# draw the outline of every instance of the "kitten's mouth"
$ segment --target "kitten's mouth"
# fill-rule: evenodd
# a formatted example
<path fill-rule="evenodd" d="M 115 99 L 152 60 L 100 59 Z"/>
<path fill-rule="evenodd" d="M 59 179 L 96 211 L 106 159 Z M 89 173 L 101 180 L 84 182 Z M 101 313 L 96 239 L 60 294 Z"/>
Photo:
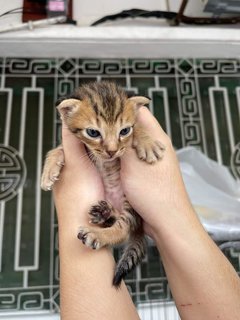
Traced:
<path fill-rule="evenodd" d="M 96 158 L 100 159 L 101 160 L 108 161 L 112 161 L 116 159 L 116 158 L 120 158 L 124 153 L 125 148 L 123 148 L 121 149 L 116 152 L 102 152 L 95 150 L 94 154 Z"/>
<path fill-rule="evenodd" d="M 94 155 L 97 159 L 107 161 L 112 161 L 118 157 L 120 156 L 116 154 L 115 155 L 111 155 L 99 152 L 95 152 Z"/>
<path fill-rule="evenodd" d="M 110 161 L 114 160 L 120 156 L 117 154 L 113 154 L 115 155 L 106 155 L 104 158 L 104 160 Z"/>
<path fill-rule="evenodd" d="M 112 161 L 116 159 L 116 158 L 120 158 L 123 154 L 123 151 L 119 151 L 113 154 L 104 154 L 103 158 L 104 158 L 105 161 Z"/>

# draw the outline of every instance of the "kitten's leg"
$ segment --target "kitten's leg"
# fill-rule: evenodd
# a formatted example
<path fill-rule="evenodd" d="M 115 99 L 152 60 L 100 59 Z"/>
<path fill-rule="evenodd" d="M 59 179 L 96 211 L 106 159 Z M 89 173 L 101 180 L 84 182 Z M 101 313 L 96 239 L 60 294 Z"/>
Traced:
<path fill-rule="evenodd" d="M 127 246 L 125 248 L 122 257 L 118 262 L 115 271 L 113 281 L 113 285 L 117 287 L 120 285 L 121 281 L 129 272 L 135 268 L 137 264 L 141 261 L 145 254 L 145 248 L 146 244 L 142 224 L 142 220 L 138 214 L 132 209 L 128 201 L 124 200 L 124 207 L 121 214 L 111 207 L 112 212 L 111 213 L 116 219 L 114 224 L 110 227 L 106 228 L 92 228 L 82 227 L 79 232 L 78 237 L 85 245 L 94 249 L 99 249 L 103 246 L 116 244 L 128 240 Z"/>
<path fill-rule="evenodd" d="M 133 141 L 132 147 L 136 150 L 136 152 L 139 158 L 140 159 L 147 162 L 151 164 L 154 163 L 162 158 L 164 153 L 165 147 L 160 141 L 154 140 L 148 135 L 143 127 L 137 124 L 136 124 L 134 128 Z"/>
<path fill-rule="evenodd" d="M 62 146 L 61 145 L 56 148 L 48 152 L 46 158 L 41 179 L 41 188 L 46 191 L 51 190 L 56 180 L 58 180 L 62 167 L 64 164 L 64 154 Z"/>
<path fill-rule="evenodd" d="M 111 216 L 115 217 L 116 219 L 112 226 L 106 228 L 90 227 L 80 227 L 78 237 L 85 245 L 94 249 L 99 249 L 104 246 L 117 244 L 123 242 L 128 239 L 129 235 L 131 231 L 137 229 L 137 221 L 132 209 L 127 201 L 125 201 L 123 209 L 121 213 L 112 207 L 110 208 L 111 212 Z"/>

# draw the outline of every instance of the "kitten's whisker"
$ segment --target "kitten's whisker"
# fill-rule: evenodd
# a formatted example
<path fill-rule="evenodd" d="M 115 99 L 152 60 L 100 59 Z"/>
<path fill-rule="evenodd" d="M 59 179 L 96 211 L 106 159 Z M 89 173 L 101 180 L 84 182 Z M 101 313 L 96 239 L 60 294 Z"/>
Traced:
<path fill-rule="evenodd" d="M 88 157 L 88 154 L 85 154 L 80 157 L 78 158 L 81 159 Z"/>
<path fill-rule="evenodd" d="M 95 165 L 96 163 L 96 159 L 94 155 L 90 155 L 89 158 L 91 162 L 91 163 Z"/>
<path fill-rule="evenodd" d="M 86 169 L 91 169 L 96 166 L 94 164 L 90 159 L 83 159 L 86 161 L 84 163 L 86 167 L 85 169 L 88 170 Z"/>
<path fill-rule="evenodd" d="M 95 166 L 96 160 L 94 154 L 91 152 L 89 152 L 80 157 L 80 159 L 82 159 L 84 164 L 87 164 L 87 167 L 91 166 Z"/>
<path fill-rule="evenodd" d="M 90 151 L 88 154 L 90 161 L 94 164 L 96 164 L 96 157 L 93 152 Z"/>

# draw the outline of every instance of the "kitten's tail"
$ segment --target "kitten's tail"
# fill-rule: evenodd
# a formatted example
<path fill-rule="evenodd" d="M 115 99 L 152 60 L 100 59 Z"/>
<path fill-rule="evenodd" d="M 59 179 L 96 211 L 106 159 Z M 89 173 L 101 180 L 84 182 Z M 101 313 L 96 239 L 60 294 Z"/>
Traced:
<path fill-rule="evenodd" d="M 115 287 L 119 287 L 123 278 L 139 264 L 145 255 L 146 242 L 142 228 L 140 229 L 142 230 L 138 230 L 131 234 L 129 241 L 125 249 L 121 258 L 117 264 L 113 280 L 113 284 Z"/>

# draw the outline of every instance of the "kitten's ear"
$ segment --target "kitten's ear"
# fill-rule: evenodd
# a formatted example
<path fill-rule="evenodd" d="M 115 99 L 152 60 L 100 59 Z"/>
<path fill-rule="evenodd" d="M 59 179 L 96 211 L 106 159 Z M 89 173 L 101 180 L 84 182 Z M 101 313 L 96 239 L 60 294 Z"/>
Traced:
<path fill-rule="evenodd" d="M 142 106 L 147 105 L 150 103 L 150 99 L 146 97 L 142 96 L 134 96 L 130 98 L 128 98 L 128 102 L 129 101 L 135 104 L 135 108 L 137 109 Z"/>
<path fill-rule="evenodd" d="M 59 105 L 57 105 L 57 108 L 61 116 L 61 118 L 62 120 L 72 115 L 80 108 L 81 102 L 80 100 L 76 99 L 66 99 L 62 101 L 61 101 Z"/>

